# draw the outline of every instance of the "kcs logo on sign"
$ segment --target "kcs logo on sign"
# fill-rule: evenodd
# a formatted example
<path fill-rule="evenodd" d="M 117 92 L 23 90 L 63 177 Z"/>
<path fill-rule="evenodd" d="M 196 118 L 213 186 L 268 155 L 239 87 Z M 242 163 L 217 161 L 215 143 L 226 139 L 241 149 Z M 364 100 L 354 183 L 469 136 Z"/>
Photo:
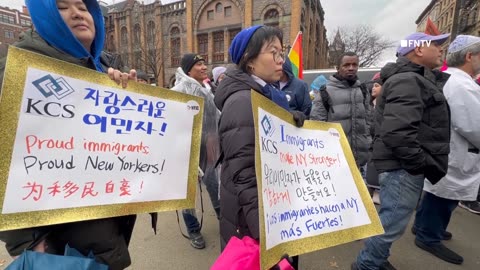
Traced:
<path fill-rule="evenodd" d="M 64 104 L 59 102 L 29 98 L 27 100 L 26 113 L 49 117 L 72 118 L 74 117 L 74 105 Z M 38 79 L 32 82 L 36 89 L 48 100 L 53 95 L 58 101 L 74 92 L 73 88 L 68 84 L 64 78 L 60 77 L 56 79 L 49 74 Z"/>

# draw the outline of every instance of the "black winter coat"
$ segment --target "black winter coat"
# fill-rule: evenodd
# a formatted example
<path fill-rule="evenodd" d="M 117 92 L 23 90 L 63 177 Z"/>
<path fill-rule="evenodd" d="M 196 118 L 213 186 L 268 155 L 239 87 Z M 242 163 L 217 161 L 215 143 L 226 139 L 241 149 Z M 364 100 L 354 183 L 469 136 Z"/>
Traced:
<path fill-rule="evenodd" d="M 65 245 L 68 244 L 85 255 L 92 251 L 95 256 L 97 261 L 109 265 L 109 270 L 119 270 L 128 267 L 131 263 L 128 247 L 136 217 L 135 215 L 128 216 L 91 220 L 46 226 L 7 231 L 0 232 L 0 240 L 4 242 L 8 252 L 12 256 L 20 255 L 25 249 L 31 249 L 45 238 L 48 246 L 47 252 L 55 254 L 63 255 Z M 87 59 L 77 59 L 49 45 L 35 32 L 28 31 L 21 35 L 20 41 L 13 45 L 14 46 L 85 67 L 95 69 L 93 62 Z M 0 59 L 0 86 L 3 79 L 5 67 L 5 59 Z M 108 55 L 103 54 L 101 60 L 105 70 L 110 66 Z"/>
<path fill-rule="evenodd" d="M 448 74 L 438 71 L 433 71 L 413 63 L 404 57 L 399 57 L 396 63 L 387 64 L 381 71 L 381 77 L 384 81 L 382 95 L 378 99 L 375 114 L 375 137 L 373 147 L 373 158 L 376 168 L 380 172 L 402 169 L 414 175 L 423 174 L 433 185 L 447 173 L 450 136 L 450 114 L 448 105 L 443 93 L 442 89 L 448 78 Z"/>
<path fill-rule="evenodd" d="M 222 249 L 232 236 L 242 237 L 246 235 L 259 240 L 259 216 L 257 186 L 257 181 L 255 171 L 255 144 L 254 121 L 251 102 L 251 89 L 262 94 L 261 86 L 248 75 L 240 70 L 235 69 L 227 71 L 225 79 L 218 86 L 215 97 L 215 103 L 218 109 L 222 111 L 219 126 L 219 134 L 221 149 L 224 156 L 222 164 L 220 195 L 221 210 L 220 230 Z"/>

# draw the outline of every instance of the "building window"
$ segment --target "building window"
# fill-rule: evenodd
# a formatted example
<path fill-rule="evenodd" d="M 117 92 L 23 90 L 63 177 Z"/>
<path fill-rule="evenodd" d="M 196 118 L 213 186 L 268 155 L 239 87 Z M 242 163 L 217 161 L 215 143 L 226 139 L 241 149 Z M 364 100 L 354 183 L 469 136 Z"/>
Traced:
<path fill-rule="evenodd" d="M 115 47 L 115 43 L 114 36 L 115 35 L 111 34 L 109 39 L 108 42 L 109 45 L 108 48 L 110 51 L 116 51 Z"/>
<path fill-rule="evenodd" d="M 208 12 L 207 10 L 207 20 L 214 20 L 214 12 L 213 10 L 209 10 Z"/>
<path fill-rule="evenodd" d="M 151 49 L 155 47 L 155 24 L 153 21 L 149 21 L 147 25 L 147 41 L 149 49 Z"/>
<path fill-rule="evenodd" d="M 230 38 L 229 42 L 229 46 L 230 46 L 235 36 L 239 33 L 241 29 L 232 29 L 234 30 L 229 30 L 229 36 Z"/>
<path fill-rule="evenodd" d="M 217 13 L 221 13 L 223 10 L 223 5 L 221 3 L 217 3 L 215 7 L 215 9 Z"/>
<path fill-rule="evenodd" d="M 180 31 L 178 27 L 173 27 L 170 32 L 170 40 L 171 60 L 171 65 L 175 67 L 180 65 L 181 51 L 181 46 Z"/>
<path fill-rule="evenodd" d="M 121 45 L 124 46 L 128 46 L 128 34 L 127 29 L 126 27 L 122 27 L 121 32 Z"/>
<path fill-rule="evenodd" d="M 15 37 L 14 32 L 9 30 L 5 30 L 5 38 L 10 39 L 14 39 Z"/>
<path fill-rule="evenodd" d="M 224 32 L 222 31 L 217 32 L 213 33 L 214 44 L 214 48 L 213 61 L 216 62 L 223 62 L 224 60 Z"/>
<path fill-rule="evenodd" d="M 141 46 L 141 29 L 139 24 L 136 24 L 134 27 L 134 39 L 135 47 L 137 47 Z"/>
<path fill-rule="evenodd" d="M 31 26 L 31 21 L 29 20 L 24 19 L 20 19 L 20 24 L 23 26 Z"/>
<path fill-rule="evenodd" d="M 125 25 L 126 23 L 126 17 L 121 17 L 119 20 L 119 24 L 121 25 Z"/>
<path fill-rule="evenodd" d="M 121 59 L 123 62 L 125 67 L 129 67 L 130 65 L 129 59 L 129 55 L 128 53 L 124 53 L 121 57 Z"/>
<path fill-rule="evenodd" d="M 198 51 L 200 55 L 204 58 L 207 63 L 208 61 L 208 34 L 201 34 L 197 36 L 198 46 Z"/>
<path fill-rule="evenodd" d="M 14 16 L 4 14 L 0 14 L 0 22 L 8 23 L 11 24 L 15 24 L 15 20 Z"/>
<path fill-rule="evenodd" d="M 225 17 L 230 17 L 232 14 L 232 7 L 230 6 L 228 6 L 224 8 Z"/>
<path fill-rule="evenodd" d="M 271 9 L 267 11 L 264 16 L 264 24 L 269 26 L 278 27 L 279 25 L 279 14 L 278 10 L 274 9 Z"/>
<path fill-rule="evenodd" d="M 142 56 L 142 52 L 138 51 L 140 52 L 135 52 L 134 55 L 135 66 L 133 67 L 136 69 L 144 69 L 141 66 L 143 61 Z"/>

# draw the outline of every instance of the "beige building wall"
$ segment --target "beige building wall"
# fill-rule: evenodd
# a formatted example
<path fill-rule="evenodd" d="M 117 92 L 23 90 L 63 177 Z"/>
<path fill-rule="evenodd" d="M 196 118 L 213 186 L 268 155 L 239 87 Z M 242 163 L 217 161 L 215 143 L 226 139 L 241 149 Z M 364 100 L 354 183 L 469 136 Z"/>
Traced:
<path fill-rule="evenodd" d="M 153 21 L 157 28 L 157 36 L 161 39 L 158 43 L 164 58 L 161 64 L 162 74 L 156 79 L 161 86 L 171 87 L 175 77 L 175 72 L 178 67 L 178 57 L 187 52 L 194 52 L 201 53 L 206 57 L 209 68 L 230 63 L 228 56 L 228 49 L 234 36 L 242 29 L 253 25 L 262 24 L 276 26 L 283 30 L 285 50 L 292 45 L 294 39 L 299 31 L 303 31 L 304 69 L 326 68 L 328 66 L 326 30 L 324 26 L 324 13 L 319 0 L 299 0 L 295 1 L 277 0 L 188 0 L 162 5 L 160 1 L 147 5 L 135 0 L 129 0 L 108 6 L 109 11 L 106 16 L 107 50 L 121 55 L 122 59 L 132 68 L 148 69 L 143 65 L 139 65 L 136 56 L 141 51 L 146 52 L 139 47 L 146 46 L 148 22 Z M 140 25 L 141 36 L 139 44 L 134 41 L 134 25 Z M 121 28 L 126 27 L 128 34 L 128 43 L 122 42 Z M 176 44 L 180 37 L 180 45 L 173 48 L 171 44 Z M 172 35 L 176 29 L 180 29 L 178 35 Z M 172 55 L 176 52 L 180 52 L 178 56 Z"/>

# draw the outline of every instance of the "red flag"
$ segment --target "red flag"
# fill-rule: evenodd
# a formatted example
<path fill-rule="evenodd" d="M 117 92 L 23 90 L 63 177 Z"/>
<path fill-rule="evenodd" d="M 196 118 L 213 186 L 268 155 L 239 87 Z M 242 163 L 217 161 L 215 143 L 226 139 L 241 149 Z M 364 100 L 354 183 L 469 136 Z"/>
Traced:
<path fill-rule="evenodd" d="M 439 35 L 441 34 L 436 25 L 431 21 L 429 17 L 428 16 L 427 21 L 425 31 L 426 34 L 431 35 Z"/>

